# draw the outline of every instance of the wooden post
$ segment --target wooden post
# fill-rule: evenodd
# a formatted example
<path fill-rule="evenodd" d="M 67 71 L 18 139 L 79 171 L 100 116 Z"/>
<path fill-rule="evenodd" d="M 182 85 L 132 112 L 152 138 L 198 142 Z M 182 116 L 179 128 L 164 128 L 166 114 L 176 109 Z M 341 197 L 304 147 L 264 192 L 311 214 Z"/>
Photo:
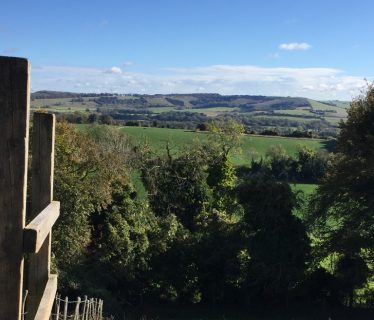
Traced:
<path fill-rule="evenodd" d="M 79 320 L 80 316 L 80 307 L 81 299 L 79 296 L 76 303 L 76 306 L 74 316 L 74 320 Z"/>
<path fill-rule="evenodd" d="M 51 114 L 41 113 L 35 113 L 33 120 L 32 160 L 31 183 L 31 207 L 29 220 L 33 219 L 51 203 L 53 198 L 53 181 L 54 159 L 54 142 L 55 116 Z M 29 265 L 29 277 L 28 288 L 30 296 L 28 307 L 28 319 L 34 319 L 36 314 L 49 278 L 50 268 L 51 244 L 51 232 L 46 237 L 37 254 L 30 254 Z"/>
<path fill-rule="evenodd" d="M 67 320 L 68 306 L 68 297 L 65 297 L 64 313 L 63 317 L 64 316 L 63 320 Z"/>
<path fill-rule="evenodd" d="M 87 304 L 88 303 L 87 300 L 87 296 L 84 296 L 84 303 L 82 316 L 82 320 L 86 320 L 86 311 L 88 307 Z"/>
<path fill-rule="evenodd" d="M 23 270 L 23 230 L 25 223 L 25 212 L 27 177 L 28 135 L 29 109 L 29 64 L 27 60 L 19 58 L 0 57 L 0 128 L 1 132 L 0 139 L 0 319 L 21 319 Z"/>
<path fill-rule="evenodd" d="M 60 297 L 61 296 L 57 296 L 56 299 L 56 316 L 55 320 L 59 320 L 60 306 L 60 300 L 61 302 Z"/>

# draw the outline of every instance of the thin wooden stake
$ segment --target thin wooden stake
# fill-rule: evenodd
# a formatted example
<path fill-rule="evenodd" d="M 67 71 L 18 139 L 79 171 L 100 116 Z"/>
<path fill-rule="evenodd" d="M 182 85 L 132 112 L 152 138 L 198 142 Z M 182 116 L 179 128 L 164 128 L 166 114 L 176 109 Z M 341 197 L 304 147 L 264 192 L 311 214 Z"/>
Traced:
<path fill-rule="evenodd" d="M 79 309 L 81 301 L 81 299 L 82 298 L 78 297 L 75 310 L 74 319 L 75 320 L 79 320 Z"/>
<path fill-rule="evenodd" d="M 90 298 L 88 301 L 86 313 L 86 317 L 85 320 L 88 320 L 89 318 L 91 305 L 90 302 Z"/>
<path fill-rule="evenodd" d="M 60 299 L 60 295 L 59 294 L 56 298 L 56 319 L 54 320 L 59 320 L 60 305 L 60 301 L 61 301 Z"/>
<path fill-rule="evenodd" d="M 67 320 L 68 305 L 68 297 L 65 298 L 64 312 L 64 316 L 63 320 Z"/>
<path fill-rule="evenodd" d="M 23 298 L 22 309 L 22 319 L 24 320 L 25 318 L 26 313 L 25 312 L 25 307 L 27 299 L 28 294 L 28 290 L 26 290 Z"/>
<path fill-rule="evenodd" d="M 86 314 L 87 302 L 87 296 L 84 296 L 84 304 L 83 309 L 82 320 L 85 320 L 86 319 L 85 314 Z"/>

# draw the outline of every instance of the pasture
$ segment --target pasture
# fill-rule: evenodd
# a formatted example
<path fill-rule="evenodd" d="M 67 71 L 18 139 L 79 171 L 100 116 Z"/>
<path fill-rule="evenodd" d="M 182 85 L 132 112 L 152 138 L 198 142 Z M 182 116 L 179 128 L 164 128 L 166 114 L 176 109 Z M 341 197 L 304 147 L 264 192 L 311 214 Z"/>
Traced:
<path fill-rule="evenodd" d="M 235 165 L 242 165 L 249 164 L 252 158 L 258 158 L 265 155 L 268 150 L 271 146 L 282 145 L 290 156 L 294 156 L 300 147 L 306 146 L 315 150 L 323 149 L 328 141 L 319 139 L 311 139 L 291 138 L 267 136 L 249 135 L 242 135 L 240 149 L 232 155 L 232 160 Z M 167 143 L 171 150 L 176 153 L 183 148 L 187 148 L 194 140 L 198 140 L 202 142 L 206 141 L 209 133 L 205 132 L 197 132 L 180 129 L 154 128 L 146 127 L 120 127 L 124 132 L 134 139 L 141 141 L 147 142 L 155 153 L 159 153 L 164 150 Z"/>

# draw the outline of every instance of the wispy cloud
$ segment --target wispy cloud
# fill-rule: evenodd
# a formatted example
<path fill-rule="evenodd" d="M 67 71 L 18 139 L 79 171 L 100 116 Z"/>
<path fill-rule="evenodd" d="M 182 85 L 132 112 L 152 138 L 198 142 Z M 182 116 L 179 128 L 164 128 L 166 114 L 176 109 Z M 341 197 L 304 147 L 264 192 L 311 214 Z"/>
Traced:
<path fill-rule="evenodd" d="M 83 68 L 56 66 L 44 66 L 40 68 L 32 68 L 32 90 L 55 90 L 81 92 L 145 93 L 149 94 L 164 93 L 178 93 L 211 92 L 223 94 L 252 94 L 286 96 L 301 96 L 319 99 L 350 99 L 358 95 L 365 85 L 364 76 L 360 77 L 345 74 L 342 70 L 330 68 L 270 68 L 248 65 L 214 65 L 210 66 L 186 68 L 168 68 L 149 73 L 123 72 L 119 67 L 113 67 L 107 70 L 98 68 Z"/>
<path fill-rule="evenodd" d="M 122 69 L 118 67 L 114 66 L 109 69 L 104 71 L 104 73 L 115 74 L 122 74 Z"/>
<path fill-rule="evenodd" d="M 311 48 L 311 45 L 305 42 L 293 42 L 291 43 L 283 43 L 279 45 L 279 49 L 284 50 L 290 51 L 301 50 L 307 50 Z"/>

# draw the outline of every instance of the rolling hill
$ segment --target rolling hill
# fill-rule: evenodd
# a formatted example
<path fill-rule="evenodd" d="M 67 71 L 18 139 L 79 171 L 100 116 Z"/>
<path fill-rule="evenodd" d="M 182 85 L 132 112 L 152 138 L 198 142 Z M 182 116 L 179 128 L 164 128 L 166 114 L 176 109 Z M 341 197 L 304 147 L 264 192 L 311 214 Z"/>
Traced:
<path fill-rule="evenodd" d="M 87 122 L 89 114 L 94 114 L 93 118 L 106 117 L 121 124 L 130 125 L 138 125 L 153 126 L 157 122 L 156 126 L 167 126 L 177 128 L 186 128 L 191 129 L 216 117 L 233 119 L 241 122 L 251 131 L 259 133 L 265 130 L 277 130 L 281 134 L 298 130 L 315 132 L 321 136 L 332 136 L 336 135 L 338 123 L 346 118 L 349 102 L 339 101 L 320 101 L 299 97 L 285 97 L 250 95 L 231 95 L 225 96 L 217 94 L 158 94 L 152 95 L 130 94 L 125 95 L 104 93 L 99 94 L 89 93 L 78 93 L 47 91 L 39 91 L 31 94 L 31 109 L 45 109 L 66 118 L 68 114 L 76 116 L 74 122 Z"/>

